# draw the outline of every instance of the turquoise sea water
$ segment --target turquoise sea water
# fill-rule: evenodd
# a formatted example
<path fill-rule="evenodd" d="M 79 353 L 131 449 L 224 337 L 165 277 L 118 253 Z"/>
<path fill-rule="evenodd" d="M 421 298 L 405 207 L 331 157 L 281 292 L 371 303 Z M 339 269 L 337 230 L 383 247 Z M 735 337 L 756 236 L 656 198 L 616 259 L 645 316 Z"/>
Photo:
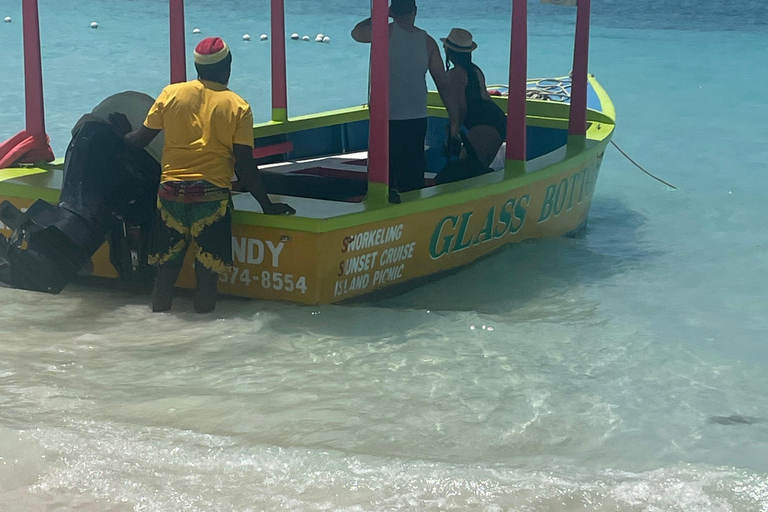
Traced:
<path fill-rule="evenodd" d="M 308 307 L 224 299 L 214 317 L 197 317 L 182 296 L 173 315 L 151 315 L 147 295 L 73 285 L 58 297 L 0 288 L 0 509 L 12 511 L 452 510 L 461 511 L 768 511 L 768 206 L 767 100 L 761 86 L 768 77 L 768 10 L 763 1 L 597 1 L 594 6 L 591 70 L 611 94 L 620 115 L 615 140 L 637 160 L 678 187 L 675 192 L 639 172 L 613 149 L 606 153 L 585 237 L 521 243 L 462 271 L 394 298 L 348 306 Z M 40 0 L 48 129 L 56 155 L 63 155 L 72 122 L 110 93 L 130 88 L 157 94 L 167 80 L 167 11 L 163 1 Z M 287 32 L 330 35 L 331 45 L 288 42 L 291 115 L 363 103 L 366 97 L 367 49 L 348 38 L 351 25 L 367 15 L 367 2 L 287 0 Z M 269 30 L 267 1 L 187 0 L 187 47 L 195 45 L 192 29 L 225 37 L 233 46 L 235 69 L 231 87 L 252 103 L 257 118 L 266 119 L 269 108 L 268 45 L 257 40 Z M 418 23 L 438 38 L 455 25 L 471 29 L 480 45 L 476 57 L 491 82 L 506 82 L 509 1 L 422 0 Z M 574 11 L 530 3 L 530 76 L 561 75 L 569 71 Z M 0 15 L 14 18 L 0 29 L 0 140 L 15 134 L 23 126 L 20 2 L 0 2 Z"/>

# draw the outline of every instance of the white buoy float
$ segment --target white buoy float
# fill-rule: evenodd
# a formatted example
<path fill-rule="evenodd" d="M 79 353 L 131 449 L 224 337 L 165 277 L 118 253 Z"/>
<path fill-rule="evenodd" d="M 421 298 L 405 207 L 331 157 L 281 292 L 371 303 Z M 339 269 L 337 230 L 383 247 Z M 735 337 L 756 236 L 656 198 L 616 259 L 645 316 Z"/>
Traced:
<path fill-rule="evenodd" d="M 95 21 L 90 24 L 90 28 L 94 29 L 98 28 L 98 24 L 99 23 L 95 22 Z"/>
<path fill-rule="evenodd" d="M 299 40 L 300 38 L 299 34 L 297 33 L 292 33 L 291 35 L 291 39 L 294 40 Z"/>
<path fill-rule="evenodd" d="M 251 40 L 251 36 L 249 34 L 245 34 L 242 36 L 242 40 L 245 41 L 249 41 Z"/>
<path fill-rule="evenodd" d="M 7 16 L 4 18 L 4 22 L 7 23 L 11 23 L 12 20 L 10 16 Z"/>
<path fill-rule="evenodd" d="M 329 36 L 325 36 L 322 41 L 324 43 L 330 43 L 331 40 Z"/>
<path fill-rule="evenodd" d="M 192 32 L 194 33 L 192 34 L 200 34 L 201 32 L 202 31 L 198 28 L 194 28 Z"/>
<path fill-rule="evenodd" d="M 318 33 L 315 39 L 316 42 L 322 42 L 324 37 L 324 36 L 321 32 L 319 35 Z"/>
<path fill-rule="evenodd" d="M 269 38 L 267 34 L 261 34 L 260 36 L 260 40 L 263 41 L 267 41 Z"/>
<path fill-rule="evenodd" d="M 310 37 L 307 35 L 306 35 L 302 37 L 302 41 L 310 41 Z"/>

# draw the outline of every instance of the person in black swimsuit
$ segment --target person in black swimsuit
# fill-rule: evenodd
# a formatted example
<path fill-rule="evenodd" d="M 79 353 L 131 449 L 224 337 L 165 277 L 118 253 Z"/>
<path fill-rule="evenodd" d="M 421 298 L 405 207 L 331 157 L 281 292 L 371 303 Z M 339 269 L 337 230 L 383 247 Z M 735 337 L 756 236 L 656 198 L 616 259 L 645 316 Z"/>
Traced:
<path fill-rule="evenodd" d="M 493 102 L 486 88 L 485 77 L 479 67 L 472 63 L 472 53 L 477 47 L 470 32 L 454 27 L 447 38 L 441 38 L 446 53 L 447 73 L 449 88 L 448 100 L 446 104 L 450 121 L 448 143 L 446 149 L 450 162 L 436 177 L 436 183 L 445 183 L 473 177 L 491 171 L 490 166 L 506 136 L 506 117 L 502 110 Z"/>

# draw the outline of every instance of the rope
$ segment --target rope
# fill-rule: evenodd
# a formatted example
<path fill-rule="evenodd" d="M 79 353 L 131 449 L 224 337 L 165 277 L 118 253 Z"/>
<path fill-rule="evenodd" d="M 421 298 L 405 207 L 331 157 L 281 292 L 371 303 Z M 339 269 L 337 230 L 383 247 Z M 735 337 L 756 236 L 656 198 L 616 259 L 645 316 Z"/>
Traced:
<path fill-rule="evenodd" d="M 671 188 L 675 191 L 678 188 L 649 172 L 636 162 L 624 151 L 612 140 L 611 142 L 614 147 L 625 157 L 633 164 L 647 175 Z"/>
<path fill-rule="evenodd" d="M 560 77 L 558 78 L 536 78 L 527 80 L 526 97 L 530 99 L 535 99 L 563 103 L 570 102 L 572 81 L 569 77 Z M 505 85 L 489 85 L 488 90 L 499 90 L 500 96 L 508 96 L 508 87 Z"/>
<path fill-rule="evenodd" d="M 572 81 L 570 77 L 562 77 L 558 78 L 551 78 L 529 79 L 527 83 L 526 97 L 530 99 L 537 99 L 563 103 L 570 101 Z M 676 191 L 677 187 L 652 174 L 635 161 L 612 140 L 611 142 L 616 149 L 636 167 L 649 176 Z M 506 88 L 506 86 L 492 86 L 488 88 L 501 87 Z"/>
<path fill-rule="evenodd" d="M 567 102 L 570 100 L 572 83 L 570 77 L 557 78 L 531 79 L 527 81 L 527 87 L 526 96 L 531 99 L 537 99 L 558 102 Z"/>

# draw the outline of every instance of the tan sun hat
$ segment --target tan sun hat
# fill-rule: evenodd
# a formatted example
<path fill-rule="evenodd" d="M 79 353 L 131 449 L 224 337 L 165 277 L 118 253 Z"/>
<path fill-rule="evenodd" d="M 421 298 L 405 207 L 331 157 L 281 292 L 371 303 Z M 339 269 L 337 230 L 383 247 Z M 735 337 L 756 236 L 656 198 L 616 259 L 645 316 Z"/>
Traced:
<path fill-rule="evenodd" d="M 472 34 L 466 30 L 458 28 L 453 28 L 450 32 L 447 38 L 440 38 L 446 47 L 458 52 L 473 52 L 478 46 L 473 40 Z"/>

